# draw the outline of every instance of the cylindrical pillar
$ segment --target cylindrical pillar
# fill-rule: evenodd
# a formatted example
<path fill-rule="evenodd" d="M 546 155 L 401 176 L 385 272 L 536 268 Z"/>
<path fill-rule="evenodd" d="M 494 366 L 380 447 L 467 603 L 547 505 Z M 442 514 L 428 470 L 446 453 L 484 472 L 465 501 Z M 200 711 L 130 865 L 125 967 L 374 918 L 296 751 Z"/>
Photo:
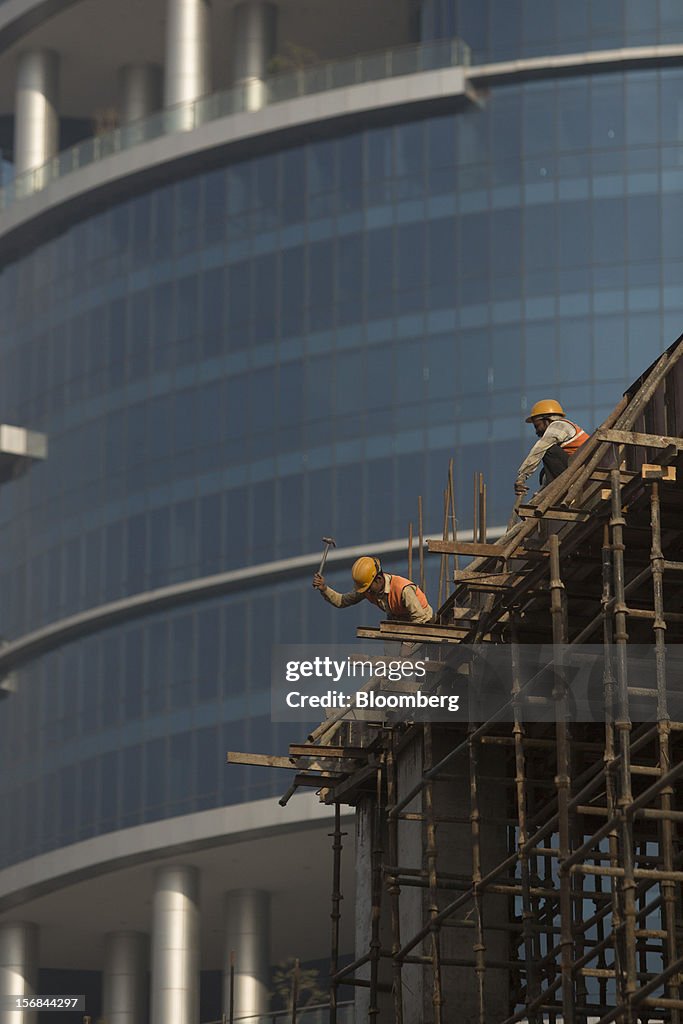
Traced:
<path fill-rule="evenodd" d="M 103 985 L 104 1020 L 109 1024 L 145 1024 L 147 1017 L 147 977 L 149 954 L 149 944 L 147 935 L 133 931 L 121 931 L 107 934 L 105 938 L 105 959 Z"/>
<path fill-rule="evenodd" d="M 186 865 L 172 865 L 157 870 L 153 906 L 151 993 L 151 1024 L 199 1024 L 199 874 L 196 868 Z"/>
<path fill-rule="evenodd" d="M 36 925 L 24 922 L 10 922 L 0 925 L 0 1024 L 34 1024 L 36 1017 L 36 1010 L 9 1011 L 7 998 L 35 995 L 38 971 L 38 953 L 39 933 Z"/>
<path fill-rule="evenodd" d="M 119 69 L 120 112 L 122 123 L 131 123 L 147 116 L 159 110 L 162 105 L 163 80 L 162 71 L 159 66 L 151 64 L 128 64 Z"/>
<path fill-rule="evenodd" d="M 59 141 L 58 98 L 59 61 L 57 53 L 47 50 L 26 51 L 19 57 L 16 84 L 14 151 L 15 173 L 19 174 L 41 166 L 57 154 Z"/>
<path fill-rule="evenodd" d="M 235 1017 L 264 1015 L 269 1009 L 270 927 L 269 912 L 269 893 L 259 890 L 245 889 L 228 892 L 225 896 L 225 931 L 223 983 L 223 1005 L 225 1014 L 229 1013 L 230 993 L 230 971 L 231 953 L 235 957 L 233 1003 Z"/>
<path fill-rule="evenodd" d="M 232 42 L 234 84 L 245 88 L 247 109 L 258 109 L 264 104 L 265 98 L 264 80 L 268 71 L 268 63 L 276 51 L 277 27 L 277 6 L 264 0 L 248 0 L 234 7 Z"/>
<path fill-rule="evenodd" d="M 210 6 L 208 0 L 167 0 L 164 101 L 166 107 L 192 102 L 210 91 L 209 57 L 208 45 L 210 21 Z"/>

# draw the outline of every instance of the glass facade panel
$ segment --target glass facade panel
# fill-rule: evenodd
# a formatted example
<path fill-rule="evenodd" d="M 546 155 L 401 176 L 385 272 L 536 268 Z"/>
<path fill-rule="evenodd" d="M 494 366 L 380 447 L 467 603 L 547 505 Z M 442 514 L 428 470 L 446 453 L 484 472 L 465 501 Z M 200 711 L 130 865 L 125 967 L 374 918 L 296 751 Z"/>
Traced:
<path fill-rule="evenodd" d="M 472 48 L 472 63 L 509 60 L 523 57 L 678 42 L 683 38 L 683 19 L 678 0 L 573 0 L 572 4 L 564 0 L 424 0 L 421 6 L 420 29 L 422 39 L 446 39 L 457 35 Z"/>
<path fill-rule="evenodd" d="M 523 415 L 537 398 L 555 394 L 592 430 L 629 380 L 660 351 L 683 313 L 681 207 L 681 71 L 669 68 L 493 87 L 483 106 L 353 130 L 205 171 L 91 214 L 2 268 L 0 282 L 3 419 L 48 432 L 51 457 L 0 491 L 0 612 L 9 640 L 92 607 L 161 587 L 316 552 L 324 533 L 353 548 L 404 536 L 419 492 L 425 496 L 428 530 L 440 530 L 442 492 L 449 458 L 455 456 L 461 528 L 469 526 L 471 473 L 487 472 L 490 524 L 507 522 L 515 468 L 533 440 Z M 275 584 L 265 578 L 242 592 L 117 624 L 38 658 L 18 670 L 19 686 L 0 714 L 0 800 L 30 793 L 45 812 L 32 822 L 21 816 L 3 852 L 4 864 L 76 839 L 174 814 L 270 795 L 279 785 L 269 774 L 224 769 L 226 748 L 276 750 L 281 738 L 268 724 L 268 652 L 263 628 L 289 641 L 350 639 L 357 621 L 377 621 L 369 609 L 337 615 L 312 592 L 307 579 Z M 683 31 L 675 4 L 621 5 L 608 16 L 589 2 L 559 3 L 475 3 L 430 4 L 431 25 L 458 31 L 484 58 L 552 51 L 566 38 L 578 49 Z M 346 567 L 332 578 L 348 587 Z"/>

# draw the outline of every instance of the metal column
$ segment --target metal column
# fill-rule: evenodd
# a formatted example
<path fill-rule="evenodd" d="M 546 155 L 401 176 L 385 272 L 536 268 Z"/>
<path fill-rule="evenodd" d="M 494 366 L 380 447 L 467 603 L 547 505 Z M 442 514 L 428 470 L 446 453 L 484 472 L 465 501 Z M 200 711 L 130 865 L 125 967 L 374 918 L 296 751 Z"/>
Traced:
<path fill-rule="evenodd" d="M 209 50 L 210 6 L 208 0 L 167 0 L 164 99 L 164 106 L 171 107 L 181 104 L 189 104 L 210 92 Z M 193 124 L 190 107 L 183 126 L 190 128 Z"/>
<path fill-rule="evenodd" d="M 153 907 L 151 999 L 151 1024 L 197 1024 L 199 1017 L 199 873 L 196 868 L 186 865 L 173 865 L 157 870 Z"/>
<path fill-rule="evenodd" d="M 255 110 L 261 108 L 265 101 L 265 93 L 264 80 L 268 73 L 268 64 L 276 49 L 277 25 L 277 6 L 264 0 L 249 0 L 236 6 L 233 12 L 233 29 L 232 44 L 234 84 L 244 87 L 247 110 Z"/>
<path fill-rule="evenodd" d="M 105 962 L 103 982 L 103 994 L 104 1018 L 108 1024 L 143 1024 L 147 1019 L 147 976 L 149 956 L 149 944 L 147 935 L 133 931 L 121 931 L 107 934 L 105 941 Z"/>
<path fill-rule="evenodd" d="M 10 1011 L 5 1003 L 5 997 L 36 995 L 38 960 L 39 931 L 35 924 L 22 922 L 10 922 L 0 925 L 0 1024 L 33 1024 L 36 1020 L 36 1011 Z"/>
<path fill-rule="evenodd" d="M 162 83 L 162 71 L 159 66 L 151 64 L 128 64 L 119 69 L 119 79 L 120 109 L 122 123 L 130 123 L 150 115 L 161 108 L 163 88 Z"/>
<path fill-rule="evenodd" d="M 57 54 L 48 50 L 35 50 L 23 53 L 18 61 L 16 84 L 14 150 L 15 171 L 17 175 L 41 166 L 57 154 L 59 141 L 58 98 L 59 59 Z"/>
<path fill-rule="evenodd" d="M 235 1017 L 246 1016 L 256 1016 L 267 1013 L 269 1009 L 270 921 L 269 893 L 259 890 L 245 889 L 228 892 L 225 896 L 225 912 L 223 972 L 223 1007 L 227 1014 L 230 1003 L 230 969 L 231 953 L 235 954 L 233 1005 Z"/>

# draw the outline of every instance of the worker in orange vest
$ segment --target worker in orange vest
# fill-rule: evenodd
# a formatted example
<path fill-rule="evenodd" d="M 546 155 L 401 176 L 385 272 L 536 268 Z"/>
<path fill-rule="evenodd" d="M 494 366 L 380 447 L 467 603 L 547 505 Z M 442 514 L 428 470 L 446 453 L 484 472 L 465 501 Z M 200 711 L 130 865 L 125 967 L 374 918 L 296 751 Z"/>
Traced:
<path fill-rule="evenodd" d="M 406 578 L 382 571 L 380 560 L 370 556 L 364 556 L 356 560 L 352 568 L 352 577 L 354 581 L 354 591 L 342 594 L 327 586 L 323 577 L 317 572 L 313 578 L 313 587 L 318 590 L 326 601 L 339 609 L 355 605 L 366 599 L 386 613 L 387 618 L 422 624 L 432 622 L 435 616 L 423 591 L 414 583 Z"/>
<path fill-rule="evenodd" d="M 545 399 L 534 404 L 525 422 L 532 424 L 539 439 L 533 446 L 518 470 L 514 488 L 519 497 L 528 491 L 526 481 L 542 461 L 541 482 L 542 488 L 557 477 L 568 467 L 570 458 L 589 439 L 589 435 L 579 426 L 566 418 L 562 407 L 558 401 Z"/>

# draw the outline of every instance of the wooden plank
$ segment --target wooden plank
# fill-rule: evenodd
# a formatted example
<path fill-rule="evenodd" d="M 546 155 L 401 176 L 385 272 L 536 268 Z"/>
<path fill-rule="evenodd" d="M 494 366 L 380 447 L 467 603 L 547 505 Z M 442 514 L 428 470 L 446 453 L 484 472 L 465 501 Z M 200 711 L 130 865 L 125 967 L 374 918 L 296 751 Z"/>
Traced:
<path fill-rule="evenodd" d="M 677 477 L 676 474 L 676 467 L 672 466 L 663 466 L 656 464 L 648 464 L 646 463 L 641 466 L 641 475 L 643 479 L 652 479 L 659 480 L 663 482 L 675 482 Z"/>
<path fill-rule="evenodd" d="M 651 448 L 659 448 L 663 449 L 673 446 L 679 450 L 683 450 L 683 439 L 660 435 L 656 435 L 637 432 L 612 429 L 600 429 L 596 432 L 599 440 L 618 444 L 629 445 Z"/>
<path fill-rule="evenodd" d="M 293 785 L 296 787 L 301 786 L 319 789 L 334 782 L 338 779 L 345 777 L 349 773 L 333 773 L 328 772 L 318 775 L 310 774 L 298 774 L 295 778 Z"/>
<path fill-rule="evenodd" d="M 434 553 L 468 555 L 475 557 L 502 559 L 506 557 L 504 547 L 499 544 L 481 544 L 483 543 L 445 541 L 436 539 L 427 541 L 429 551 Z M 542 549 L 518 548 L 515 552 L 514 557 L 534 557 L 543 558 L 548 557 L 548 552 Z"/>
<path fill-rule="evenodd" d="M 423 644 L 458 643 L 463 638 L 468 635 L 468 630 L 462 629 L 452 629 L 443 637 L 406 632 L 397 634 L 396 639 Z M 356 632 L 357 637 L 366 639 L 383 640 L 387 640 L 387 633 L 378 629 L 374 629 L 367 627 L 357 627 Z"/>
<path fill-rule="evenodd" d="M 507 583 L 481 582 L 473 579 L 467 583 L 468 589 L 473 592 L 494 593 L 502 593 L 511 585 Z"/>
<path fill-rule="evenodd" d="M 611 478 L 611 470 L 599 470 L 595 469 L 590 475 L 589 480 L 593 482 L 610 482 Z M 638 474 L 634 472 L 621 469 L 620 472 L 620 480 L 622 485 L 630 482 L 631 480 L 636 478 Z"/>
<path fill-rule="evenodd" d="M 226 757 L 226 763 L 235 764 L 242 764 L 256 766 L 262 766 L 274 768 L 284 768 L 291 769 L 296 767 L 291 761 L 289 757 L 228 751 Z"/>
<path fill-rule="evenodd" d="M 427 539 L 428 551 L 435 553 L 470 555 L 474 557 L 494 557 L 499 558 L 503 557 L 504 549 L 501 545 L 470 542 L 442 540 L 440 539 Z"/>
<path fill-rule="evenodd" d="M 482 570 L 477 570 L 466 569 L 462 570 L 455 570 L 454 575 L 454 581 L 457 583 L 473 581 L 480 581 L 486 579 L 508 579 L 517 574 L 509 571 L 493 572 Z"/>
<path fill-rule="evenodd" d="M 380 625 L 380 635 L 386 638 L 387 634 L 402 639 L 412 639 L 418 642 L 422 642 L 426 639 L 447 640 L 452 638 L 460 632 L 465 631 L 443 625 L 436 625 L 428 624 L 420 625 L 390 621 L 382 621 Z"/>
<path fill-rule="evenodd" d="M 520 518 L 541 520 L 546 519 L 570 522 L 587 522 L 590 518 L 590 513 L 585 510 L 579 510 L 575 511 L 568 509 L 552 508 L 544 511 L 534 506 L 519 506 L 517 511 Z"/>
<path fill-rule="evenodd" d="M 358 626 L 355 632 L 356 636 L 363 640 L 386 640 L 389 636 L 398 641 L 420 644 L 460 643 L 469 634 L 469 630 L 450 630 L 444 636 L 436 637 L 407 632 L 403 633 L 388 634 L 377 630 L 371 630 L 363 626 Z"/>
<path fill-rule="evenodd" d="M 311 744 L 290 744 L 288 748 L 291 757 L 296 757 L 337 758 L 366 760 L 371 752 L 369 748 L 347 746 L 330 746 Z"/>

